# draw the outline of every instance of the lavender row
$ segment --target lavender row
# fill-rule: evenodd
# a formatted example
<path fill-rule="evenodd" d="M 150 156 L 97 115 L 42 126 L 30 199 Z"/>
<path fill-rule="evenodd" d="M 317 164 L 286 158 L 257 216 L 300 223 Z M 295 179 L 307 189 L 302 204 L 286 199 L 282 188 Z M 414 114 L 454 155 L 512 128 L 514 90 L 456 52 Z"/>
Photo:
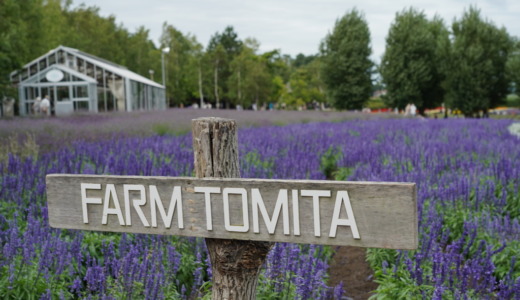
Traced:
<path fill-rule="evenodd" d="M 358 121 L 250 128 L 239 131 L 242 177 L 301 179 L 324 179 L 323 157 L 332 152 L 332 175 L 339 179 L 381 181 L 404 181 L 417 182 L 421 240 L 419 250 L 411 252 L 370 250 L 369 257 L 380 283 L 379 294 L 391 297 L 406 288 L 411 295 L 430 298 L 455 297 L 490 297 L 509 298 L 520 297 L 519 211 L 520 140 L 506 130 L 511 121 L 485 120 L 413 120 Z M 115 136 L 96 142 L 78 141 L 58 151 L 42 155 L 36 160 L 11 157 L 0 166 L 3 171 L 1 178 L 0 243 L 4 254 L 0 260 L 0 278 L 5 284 L 0 293 L 16 294 L 15 290 L 35 282 L 52 282 L 51 286 L 32 284 L 30 291 L 56 297 L 104 295 L 117 298 L 133 294 L 150 298 L 193 297 L 207 293 L 210 272 L 204 245 L 193 239 L 180 242 L 171 238 L 72 232 L 49 229 L 45 215 L 44 176 L 48 173 L 72 173 L 186 176 L 193 174 L 191 136 L 132 138 Z M 325 285 L 327 265 L 326 259 L 319 255 L 324 249 L 280 243 L 271 253 L 262 277 L 259 293 L 288 293 L 302 299 L 315 299 L 331 297 L 332 290 Z M 65 262 L 54 261 L 57 256 L 66 258 Z M 336 297 L 341 293 L 341 288 L 336 288 Z"/>
<path fill-rule="evenodd" d="M 325 175 L 320 171 L 320 159 L 332 149 L 337 155 L 330 155 L 336 165 L 335 175 L 350 180 L 417 182 L 420 232 L 420 250 L 409 252 L 371 250 L 376 256 L 371 262 L 380 276 L 378 294 L 400 299 L 404 290 L 412 297 L 436 299 L 474 297 L 478 298 L 495 297 L 506 299 L 520 297 L 520 196 L 518 190 L 520 178 L 520 139 L 506 130 L 511 121 L 483 120 L 413 120 L 352 121 L 345 123 L 328 123 L 253 130 L 244 135 L 242 153 L 255 152 L 254 161 L 261 162 L 248 166 L 247 175 L 260 176 L 271 173 L 274 177 L 324 179 Z M 268 168 L 257 168 L 258 164 Z M 410 290 L 410 284 L 416 287 Z"/>

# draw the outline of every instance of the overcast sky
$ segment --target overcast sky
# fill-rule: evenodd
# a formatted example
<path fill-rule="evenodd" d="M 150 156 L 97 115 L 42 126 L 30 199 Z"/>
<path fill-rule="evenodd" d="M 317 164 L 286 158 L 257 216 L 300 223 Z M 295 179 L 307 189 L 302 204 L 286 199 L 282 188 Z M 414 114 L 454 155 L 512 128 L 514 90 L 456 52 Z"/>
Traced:
<path fill-rule="evenodd" d="M 409 7 L 421 10 L 430 18 L 437 14 L 445 20 L 446 24 L 451 25 L 454 18 L 460 19 L 464 10 L 475 4 L 481 10 L 482 16 L 499 26 L 504 26 L 512 36 L 520 36 L 520 0 L 487 0 L 483 1 L 441 0 L 412 1 L 400 0 L 365 0 L 361 1 L 337 0 L 217 0 L 74 0 L 75 7 L 82 3 L 88 6 L 98 6 L 102 16 L 115 15 L 117 23 L 121 24 L 132 33 L 141 25 L 150 30 L 150 38 L 158 45 L 163 23 L 166 22 L 185 34 L 189 33 L 195 36 L 200 43 L 206 46 L 211 36 L 217 32 L 222 32 L 228 24 L 233 26 L 240 39 L 251 37 L 256 38 L 260 43 L 260 52 L 278 49 L 283 53 L 294 56 L 300 53 L 307 55 L 318 53 L 319 45 L 322 40 L 332 29 L 336 20 L 355 7 L 364 14 L 371 32 L 372 41 L 373 59 L 379 62 L 385 47 L 385 38 L 397 12 Z"/>

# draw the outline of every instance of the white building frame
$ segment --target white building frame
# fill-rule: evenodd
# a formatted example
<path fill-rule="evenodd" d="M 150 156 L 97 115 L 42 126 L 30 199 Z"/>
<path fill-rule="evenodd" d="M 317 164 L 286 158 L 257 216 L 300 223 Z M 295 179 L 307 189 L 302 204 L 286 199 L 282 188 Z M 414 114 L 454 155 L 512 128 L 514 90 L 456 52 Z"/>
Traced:
<path fill-rule="evenodd" d="M 116 111 L 161 110 L 166 109 L 165 90 L 164 86 L 138 74 L 130 71 L 124 67 L 95 56 L 83 52 L 76 49 L 63 46 L 59 46 L 27 64 L 20 70 L 11 73 L 11 82 L 19 87 L 19 109 L 20 115 L 29 115 L 34 113 L 32 108 L 35 98 L 49 96 L 51 103 L 51 110 L 53 114 L 60 115 L 84 111 L 93 112 Z"/>

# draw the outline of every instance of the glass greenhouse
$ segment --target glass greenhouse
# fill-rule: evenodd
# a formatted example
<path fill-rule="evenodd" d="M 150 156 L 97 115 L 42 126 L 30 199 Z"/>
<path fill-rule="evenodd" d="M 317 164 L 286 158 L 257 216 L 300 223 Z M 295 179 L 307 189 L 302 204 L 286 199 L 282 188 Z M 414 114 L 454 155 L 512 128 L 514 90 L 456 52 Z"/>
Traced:
<path fill-rule="evenodd" d="M 73 48 L 61 46 L 55 49 L 25 65 L 21 70 L 11 73 L 11 82 L 19 88 L 19 109 L 20 115 L 34 115 L 33 104 L 36 98 L 48 96 L 51 106 L 51 112 L 55 115 L 63 115 L 81 111 L 96 112 L 119 111 L 154 110 L 166 109 L 165 90 L 164 86 L 131 71 L 124 67 Z"/>

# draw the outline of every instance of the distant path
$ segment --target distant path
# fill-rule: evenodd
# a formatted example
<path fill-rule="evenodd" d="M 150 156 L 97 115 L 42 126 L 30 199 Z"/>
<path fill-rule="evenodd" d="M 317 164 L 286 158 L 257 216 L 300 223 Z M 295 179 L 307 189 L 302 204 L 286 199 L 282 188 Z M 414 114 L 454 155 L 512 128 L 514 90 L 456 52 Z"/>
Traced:
<path fill-rule="evenodd" d="M 365 300 L 369 298 L 377 287 L 377 283 L 373 282 L 373 272 L 366 261 L 366 248 L 344 246 L 346 247 L 338 247 L 329 268 L 329 286 L 336 286 L 339 282 L 343 281 L 344 295 L 354 300 Z"/>

